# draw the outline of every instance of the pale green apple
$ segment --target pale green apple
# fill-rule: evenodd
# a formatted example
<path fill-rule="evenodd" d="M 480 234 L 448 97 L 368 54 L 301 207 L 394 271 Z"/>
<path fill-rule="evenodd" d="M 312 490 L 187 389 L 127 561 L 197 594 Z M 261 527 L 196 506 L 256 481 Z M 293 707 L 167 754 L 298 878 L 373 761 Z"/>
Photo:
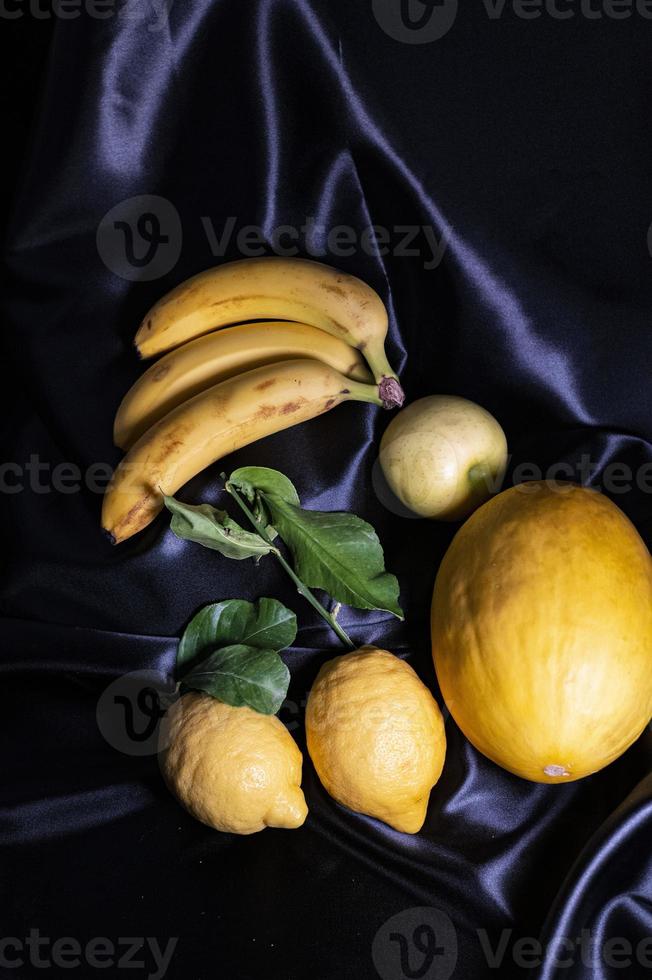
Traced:
<path fill-rule="evenodd" d="M 507 442 L 502 427 L 489 412 L 475 403 L 457 396 L 433 395 L 410 404 L 396 414 L 384 434 L 381 442 L 379 459 L 386 480 L 391 490 L 408 509 L 419 516 L 442 520 L 458 520 L 464 518 L 500 489 L 507 464 Z"/>

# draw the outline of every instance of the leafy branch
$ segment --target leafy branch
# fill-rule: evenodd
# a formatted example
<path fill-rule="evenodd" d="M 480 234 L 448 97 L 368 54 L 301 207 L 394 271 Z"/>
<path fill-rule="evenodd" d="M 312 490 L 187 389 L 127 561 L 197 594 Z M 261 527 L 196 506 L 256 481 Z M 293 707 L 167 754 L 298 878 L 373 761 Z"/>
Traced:
<path fill-rule="evenodd" d="M 225 512 L 206 504 L 196 506 L 184 504 L 172 497 L 165 497 L 165 504 L 172 513 L 171 528 L 177 536 L 216 550 L 226 557 L 238 560 L 254 558 L 257 562 L 266 555 L 272 555 L 291 579 L 299 592 L 329 625 L 348 648 L 354 648 L 352 640 L 330 612 L 319 601 L 311 589 L 322 589 L 335 600 L 337 611 L 342 603 L 361 609 L 383 609 L 402 619 L 403 615 L 398 600 L 399 591 L 397 579 L 385 570 L 382 548 L 373 527 L 355 515 L 341 512 L 322 512 L 303 509 L 295 487 L 283 473 L 266 467 L 245 467 L 235 471 L 229 478 L 222 474 L 226 490 L 252 525 L 253 531 L 245 530 Z M 293 564 L 287 561 L 275 541 L 281 539 L 289 550 Z"/>
<path fill-rule="evenodd" d="M 324 620 L 328 623 L 344 644 L 351 649 L 355 648 L 354 643 L 332 614 L 321 604 L 311 591 L 297 575 L 278 549 L 274 546 L 262 524 L 254 515 L 238 492 L 234 484 L 226 480 L 226 475 L 222 474 L 226 489 L 250 521 L 263 541 L 271 546 L 271 553 L 276 557 L 282 567 L 294 583 L 299 594 L 305 598 Z"/>

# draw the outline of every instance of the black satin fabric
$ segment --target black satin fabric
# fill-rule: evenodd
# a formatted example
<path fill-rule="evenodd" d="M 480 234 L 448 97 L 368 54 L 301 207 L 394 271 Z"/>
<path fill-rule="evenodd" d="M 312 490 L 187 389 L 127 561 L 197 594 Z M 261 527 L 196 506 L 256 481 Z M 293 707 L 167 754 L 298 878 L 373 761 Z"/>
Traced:
<path fill-rule="evenodd" d="M 177 0 L 163 29 L 151 30 L 154 15 L 58 21 L 39 116 L 8 242 L 4 370 L 18 385 L 3 427 L 4 459 L 24 465 L 33 453 L 49 465 L 117 463 L 110 427 L 120 397 L 141 370 L 130 343 L 143 312 L 169 287 L 214 263 L 201 219 L 273 228 L 316 220 L 315 247 L 336 225 L 428 226 L 448 240 L 444 260 L 433 270 L 418 256 L 321 256 L 377 287 L 392 314 L 388 350 L 411 400 L 433 392 L 457 393 L 484 404 L 505 426 L 515 467 L 592 459 L 595 486 L 615 461 L 637 470 L 652 460 L 651 283 L 647 233 L 652 216 L 649 19 L 490 19 L 482 5 L 465 5 L 448 35 L 430 44 L 401 44 L 381 29 L 368 0 Z M 448 758 L 421 833 L 408 837 L 338 806 L 321 788 L 305 750 L 302 707 L 319 665 L 340 651 L 335 638 L 299 599 L 271 561 L 235 563 L 175 539 L 162 518 L 135 540 L 113 549 L 99 531 L 100 494 L 27 490 L 2 496 L 2 935 L 25 938 L 33 927 L 48 937 L 179 937 L 167 977 L 299 980 L 379 977 L 371 948 L 378 930 L 397 913 L 429 906 L 450 916 L 458 941 L 454 980 L 522 977 L 551 980 L 648 976 L 650 965 L 610 966 L 600 957 L 555 967 L 555 950 L 587 929 L 598 946 L 616 937 L 636 946 L 652 933 L 652 743 L 648 731 L 621 760 L 592 778 L 558 788 L 530 784 L 504 772 L 474 751 L 448 717 Z M 298 646 L 285 655 L 294 677 L 284 717 L 304 751 L 304 787 L 311 814 L 302 830 L 238 837 L 212 832 L 185 815 L 163 786 L 154 757 L 130 758 L 105 742 L 95 721 L 98 698 L 112 679 L 144 668 L 170 680 L 179 632 L 199 606 L 222 597 L 279 596 L 299 613 Z M 456 527 L 400 518 L 383 507 L 372 480 L 380 435 L 389 418 L 371 406 L 348 404 L 317 420 L 244 449 L 184 488 L 185 500 L 220 502 L 219 470 L 252 463 L 280 468 L 292 478 L 307 506 L 354 510 L 377 527 L 390 569 L 399 577 L 406 621 L 345 609 L 341 619 L 356 641 L 378 643 L 406 657 L 439 698 L 429 651 L 428 616 L 433 577 Z M 103 214 L 123 200 L 145 193 L 171 200 L 182 219 L 183 247 L 176 266 L 158 281 L 129 282 L 106 268 L 95 245 Z M 652 544 L 651 495 L 635 487 L 612 495 Z M 529 936 L 543 943 L 542 963 L 528 966 L 513 956 L 516 942 Z M 502 965 L 489 963 L 478 930 L 494 948 L 508 929 Z M 103 974 L 145 976 L 148 970 L 113 967 Z M 31 976 L 29 964 L 1 976 Z M 224 258 L 240 257 L 233 240 Z"/>

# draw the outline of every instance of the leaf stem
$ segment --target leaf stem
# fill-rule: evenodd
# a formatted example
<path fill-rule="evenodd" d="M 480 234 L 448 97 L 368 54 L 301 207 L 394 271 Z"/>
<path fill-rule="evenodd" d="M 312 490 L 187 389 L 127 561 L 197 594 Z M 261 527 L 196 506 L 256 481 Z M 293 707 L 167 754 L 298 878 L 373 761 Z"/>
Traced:
<path fill-rule="evenodd" d="M 226 475 L 222 473 L 222 478 L 225 482 L 225 489 L 230 494 L 264 541 L 271 546 L 272 552 L 295 585 L 299 594 L 303 596 L 334 631 L 342 642 L 352 650 L 356 647 L 349 636 L 337 622 L 335 618 L 317 599 L 311 591 L 296 574 L 291 566 L 286 560 L 267 533 L 265 528 L 250 509 L 233 485 L 228 482 Z"/>

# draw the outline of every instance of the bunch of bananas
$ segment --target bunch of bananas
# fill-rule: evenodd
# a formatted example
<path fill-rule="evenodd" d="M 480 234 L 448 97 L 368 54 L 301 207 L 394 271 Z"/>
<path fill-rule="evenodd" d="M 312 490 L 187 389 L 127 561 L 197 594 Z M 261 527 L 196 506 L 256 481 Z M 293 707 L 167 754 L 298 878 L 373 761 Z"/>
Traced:
<path fill-rule="evenodd" d="M 115 443 L 127 451 L 105 493 L 101 523 L 115 544 L 144 529 L 163 507 L 163 494 L 172 495 L 197 473 L 222 457 L 261 438 L 324 413 L 345 400 L 366 401 L 389 409 L 403 404 L 403 391 L 387 360 L 384 347 L 388 325 L 387 312 L 379 296 L 361 280 L 310 260 L 270 257 L 232 262 L 206 271 L 181 284 L 157 302 L 143 320 L 134 342 L 143 359 L 170 351 L 145 372 L 126 395 L 117 412 L 114 429 Z"/>

